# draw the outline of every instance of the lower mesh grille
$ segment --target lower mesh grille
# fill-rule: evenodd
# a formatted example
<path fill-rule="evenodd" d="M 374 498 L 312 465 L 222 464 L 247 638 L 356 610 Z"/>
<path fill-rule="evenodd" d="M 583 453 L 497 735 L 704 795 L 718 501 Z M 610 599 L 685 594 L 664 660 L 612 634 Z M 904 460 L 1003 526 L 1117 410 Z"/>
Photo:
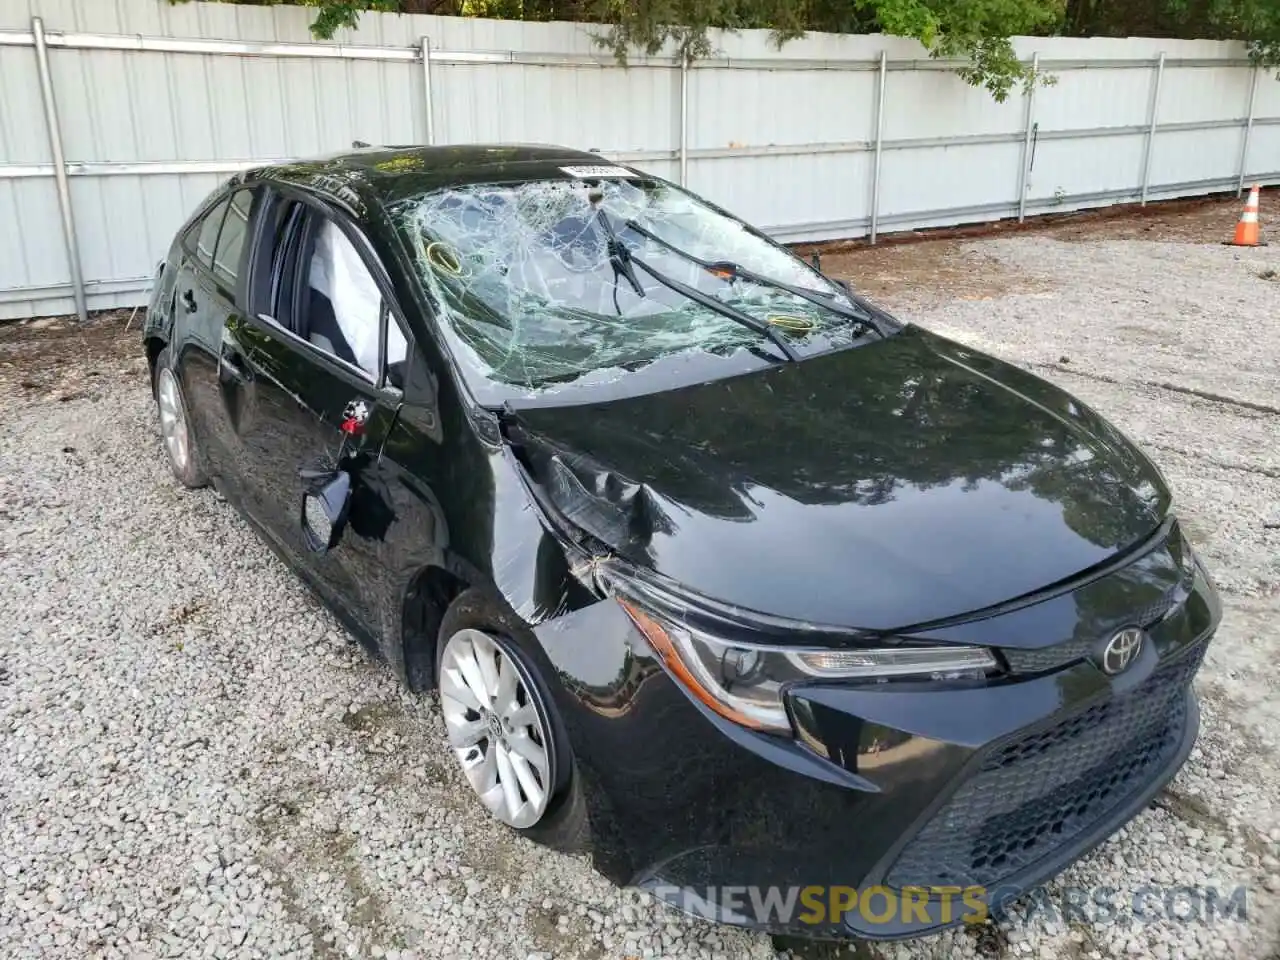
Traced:
<path fill-rule="evenodd" d="M 1031 733 L 992 751 L 971 777 L 908 844 L 888 874 L 887 883 L 897 888 L 914 885 L 993 886 L 1052 854 L 1086 832 L 1159 774 L 1174 757 L 1186 720 L 1186 690 L 1203 656 L 1203 643 L 1194 652 L 1162 668 L 1130 694 L 1094 706 L 1041 731 Z"/>

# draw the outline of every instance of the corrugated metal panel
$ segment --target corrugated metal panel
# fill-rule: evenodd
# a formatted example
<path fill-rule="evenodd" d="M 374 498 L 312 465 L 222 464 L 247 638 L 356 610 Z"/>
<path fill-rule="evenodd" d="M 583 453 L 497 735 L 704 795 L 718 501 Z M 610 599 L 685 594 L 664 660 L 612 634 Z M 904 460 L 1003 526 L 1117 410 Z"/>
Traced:
<path fill-rule="evenodd" d="M 890 140 L 925 137 L 948 138 L 997 133 L 1016 133 L 1022 130 L 1025 110 L 1020 98 L 1011 97 L 1004 103 L 998 103 L 985 91 L 970 86 L 954 74 L 925 71 L 891 71 L 888 75 L 886 98 L 885 136 Z"/>
<path fill-rule="evenodd" d="M 1274 177 L 1277 170 L 1280 170 L 1280 123 L 1255 127 L 1252 134 L 1246 166 L 1246 181 L 1252 183 L 1264 178 Z"/>
<path fill-rule="evenodd" d="M 870 153 L 854 154 L 818 154 L 808 158 L 786 157 L 759 157 L 701 161 L 691 167 L 691 189 L 784 239 L 811 235 L 808 225 L 839 221 L 860 221 L 869 217 Z M 846 236 L 864 233 L 865 229 L 844 232 Z M 787 190 L 779 189 L 779 184 L 788 184 Z"/>
<path fill-rule="evenodd" d="M 1256 117 L 1280 118 L 1280 78 L 1277 78 L 1274 70 L 1265 70 L 1260 72 L 1258 83 L 1257 96 L 1255 103 L 1255 113 Z"/>
<path fill-rule="evenodd" d="M 891 162 L 885 164 L 881 189 L 881 215 L 890 223 L 895 216 L 910 214 L 926 219 L 931 211 L 1004 203 L 1017 204 L 1016 188 L 1021 152 L 1021 142 L 964 146 L 944 146 L 893 153 Z"/>
<path fill-rule="evenodd" d="M 514 64 L 433 64 L 433 81 L 438 143 L 509 141 L 553 143 L 611 153 L 662 150 L 675 151 L 678 145 L 679 70 L 672 69 L 630 70 Z"/>
<path fill-rule="evenodd" d="M 21 290 L 58 282 L 69 276 L 59 228 L 57 199 L 52 179 L 0 180 L 0 224 L 11 225 L 0 231 L 0 318 L 13 308 L 6 307 L 7 290 Z M 0 48 L 0 89 L 3 93 L 3 107 L 0 111 L 0 164 L 27 165 L 50 163 L 50 154 L 37 75 L 34 49 L 25 47 Z M 18 315 L 28 315 L 30 308 L 22 308 Z"/>
<path fill-rule="evenodd" d="M 0 232 L 0 318 L 71 309 L 69 278 L 34 53 L 22 40 L 34 14 L 45 19 L 90 307 L 135 303 L 179 222 L 228 173 L 251 163 L 334 151 L 353 142 L 411 143 L 427 141 L 423 66 L 416 58 L 423 36 L 431 37 L 433 127 L 437 143 L 480 141 L 552 142 L 601 151 L 676 181 L 681 176 L 681 73 L 670 48 L 623 71 L 609 62 L 587 26 L 365 14 L 359 31 L 342 31 L 334 42 L 361 48 L 361 58 L 239 55 L 224 49 L 201 53 L 66 48 L 60 34 L 258 43 L 311 44 L 308 8 L 127 0 L 28 0 L 0 5 L 0 67 L 0 222 L 20 222 L 23 231 Z M 687 74 L 687 174 L 690 187 L 790 241 L 866 234 L 872 217 L 877 59 L 888 55 L 878 215 L 883 231 L 1016 215 L 1027 119 L 1026 101 L 1016 93 L 1003 105 L 963 83 L 909 39 L 812 34 L 776 50 L 766 30 L 715 36 L 716 55 Z M 1158 123 L 1202 125 L 1160 130 L 1152 143 L 1150 197 L 1233 188 L 1239 169 L 1251 76 L 1241 46 L 1204 41 L 1017 38 L 1019 55 L 1037 54 L 1058 83 L 1036 92 L 1034 162 L 1027 177 L 1028 213 L 1079 208 L 1140 196 L 1155 75 L 1154 59 L 1166 54 Z M 1260 73 L 1246 166 L 1247 177 L 1280 177 L 1280 81 Z M 561 63 L 492 62 L 518 55 L 560 57 Z M 449 63 L 449 53 L 481 54 L 481 62 Z M 303 52 L 335 52 L 333 45 L 310 45 Z"/>
<path fill-rule="evenodd" d="M 1082 194 L 1132 189 L 1135 195 L 1139 193 L 1145 133 L 1109 137 L 1104 141 L 1097 139 L 1061 140 L 1041 140 L 1035 145 L 1034 166 L 1028 178 L 1028 197 L 1033 200 L 1054 201 Z M 1105 141 L 1106 149 L 1099 149 Z"/>
<path fill-rule="evenodd" d="M 713 201 L 781 235 L 798 224 L 865 218 L 869 213 L 870 154 L 865 151 L 874 133 L 875 74 L 870 72 L 821 72 L 789 70 L 783 58 L 775 70 L 741 70 L 691 69 L 689 76 L 689 186 Z M 762 156 L 699 158 L 699 152 L 740 150 L 744 147 L 762 151 Z"/>
<path fill-rule="evenodd" d="M 1251 79 L 1251 71 L 1239 68 L 1167 68 L 1163 79 L 1159 119 L 1162 124 L 1227 119 L 1243 119 L 1246 113 Z"/>
<path fill-rule="evenodd" d="M 1220 129 L 1185 131 L 1166 131 L 1158 133 L 1152 159 L 1151 182 L 1156 185 L 1204 180 L 1234 173 L 1234 169 L 1225 169 L 1220 158 L 1224 156 L 1239 158 L 1242 132 L 1236 128 Z M 1280 157 L 1273 156 L 1273 166 L 1280 166 Z"/>
<path fill-rule="evenodd" d="M 1041 87 L 1036 94 L 1036 120 L 1043 131 L 1084 129 L 1102 127 L 1141 125 L 1147 123 L 1153 76 L 1153 71 L 1099 68 L 1085 70 L 1048 72 L 1054 81 L 1053 86 Z"/>

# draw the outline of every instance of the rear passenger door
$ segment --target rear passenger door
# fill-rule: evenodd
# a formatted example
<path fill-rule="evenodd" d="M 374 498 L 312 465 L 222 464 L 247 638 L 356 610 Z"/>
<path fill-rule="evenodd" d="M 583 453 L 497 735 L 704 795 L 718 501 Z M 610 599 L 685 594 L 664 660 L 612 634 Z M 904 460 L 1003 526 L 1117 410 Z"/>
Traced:
<path fill-rule="evenodd" d="M 190 424 L 207 466 L 221 488 L 233 496 L 241 491 L 236 467 L 238 456 L 235 422 L 244 405 L 243 382 L 235 375 L 238 353 L 234 332 L 240 321 L 240 280 L 255 194 L 244 187 L 221 196 L 202 217 L 194 222 L 182 239 L 182 255 L 174 290 L 172 343 L 175 347 L 175 363 L 188 400 Z"/>
<path fill-rule="evenodd" d="M 405 327 L 390 303 L 389 289 L 372 248 L 355 225 L 308 200 L 280 194 L 273 197 L 255 257 L 253 285 L 265 309 L 249 319 L 249 361 L 255 386 L 255 425 L 245 444 L 255 461 L 251 472 L 264 500 L 271 503 L 270 531 L 294 556 L 299 567 L 330 603 L 376 637 L 379 633 L 379 590 L 385 578 L 379 545 L 394 518 L 381 452 L 400 407 L 403 371 L 411 349 Z M 347 534 L 333 551 L 321 554 L 309 550 L 300 527 L 304 470 L 344 469 L 352 475 L 352 497 Z"/>

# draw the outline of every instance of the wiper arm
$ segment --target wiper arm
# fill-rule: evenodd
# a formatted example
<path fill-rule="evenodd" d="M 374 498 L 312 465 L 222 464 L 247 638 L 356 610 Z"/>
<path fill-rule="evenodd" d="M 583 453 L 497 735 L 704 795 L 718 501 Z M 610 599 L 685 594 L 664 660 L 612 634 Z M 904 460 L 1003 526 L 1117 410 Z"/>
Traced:
<path fill-rule="evenodd" d="M 620 241 L 604 210 L 601 206 L 597 211 L 597 216 L 608 238 L 611 263 L 616 255 L 624 274 L 642 296 L 643 292 L 635 278 L 634 267 L 642 269 L 662 285 L 690 299 L 763 335 L 775 345 L 790 362 L 798 362 L 800 357 L 769 324 L 728 305 L 709 295 L 664 274 L 637 257 Z"/>
<path fill-rule="evenodd" d="M 706 260 L 680 248 L 631 219 L 624 221 L 624 226 L 681 257 L 722 278 L 738 277 L 753 283 L 783 291 L 836 314 L 871 328 L 882 337 L 887 336 L 871 315 L 862 310 L 837 304 L 831 297 L 805 288 L 759 274 L 731 261 L 723 260 L 712 261 Z"/>
<path fill-rule="evenodd" d="M 798 362 L 800 357 L 767 322 L 761 321 L 720 301 L 715 298 L 664 274 L 628 252 L 629 261 L 644 270 L 661 284 L 682 295 L 765 336 L 776 345 L 789 361 Z"/>
<path fill-rule="evenodd" d="M 608 253 L 610 264 L 615 273 L 615 286 L 618 274 L 625 277 L 637 295 L 643 298 L 646 295 L 634 272 L 629 251 L 621 242 L 602 205 L 597 207 L 596 218 L 606 235 Z"/>

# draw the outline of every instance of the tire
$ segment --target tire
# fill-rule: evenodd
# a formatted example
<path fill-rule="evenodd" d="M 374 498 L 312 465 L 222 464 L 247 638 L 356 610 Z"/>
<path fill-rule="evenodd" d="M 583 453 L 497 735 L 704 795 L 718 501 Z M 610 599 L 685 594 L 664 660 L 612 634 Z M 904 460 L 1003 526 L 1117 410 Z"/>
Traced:
<path fill-rule="evenodd" d="M 480 591 L 472 589 L 464 592 L 452 602 L 442 621 L 436 646 L 436 677 L 447 728 L 453 733 L 451 715 L 457 716 L 458 702 L 446 698 L 452 682 L 445 672 L 446 655 L 451 639 L 483 635 L 494 649 L 514 663 L 546 730 L 546 750 L 550 763 L 551 787 L 545 808 L 534 822 L 528 825 L 516 825 L 493 811 L 477 795 L 477 801 L 496 819 L 532 841 L 562 852 L 575 853 L 585 851 L 589 844 L 589 821 L 587 808 L 566 730 L 536 659 L 511 637 L 513 630 L 504 629 L 502 622 L 505 618 L 495 611 L 493 602 Z M 466 770 L 467 763 L 451 743 L 449 748 Z M 473 790 L 478 790 L 468 775 L 468 782 Z"/>
<path fill-rule="evenodd" d="M 190 426 L 189 409 L 180 378 L 172 371 L 170 349 L 166 346 L 158 355 L 152 370 L 152 386 L 161 423 L 162 445 L 174 477 L 186 488 L 197 490 L 209 484 L 202 455 Z"/>

